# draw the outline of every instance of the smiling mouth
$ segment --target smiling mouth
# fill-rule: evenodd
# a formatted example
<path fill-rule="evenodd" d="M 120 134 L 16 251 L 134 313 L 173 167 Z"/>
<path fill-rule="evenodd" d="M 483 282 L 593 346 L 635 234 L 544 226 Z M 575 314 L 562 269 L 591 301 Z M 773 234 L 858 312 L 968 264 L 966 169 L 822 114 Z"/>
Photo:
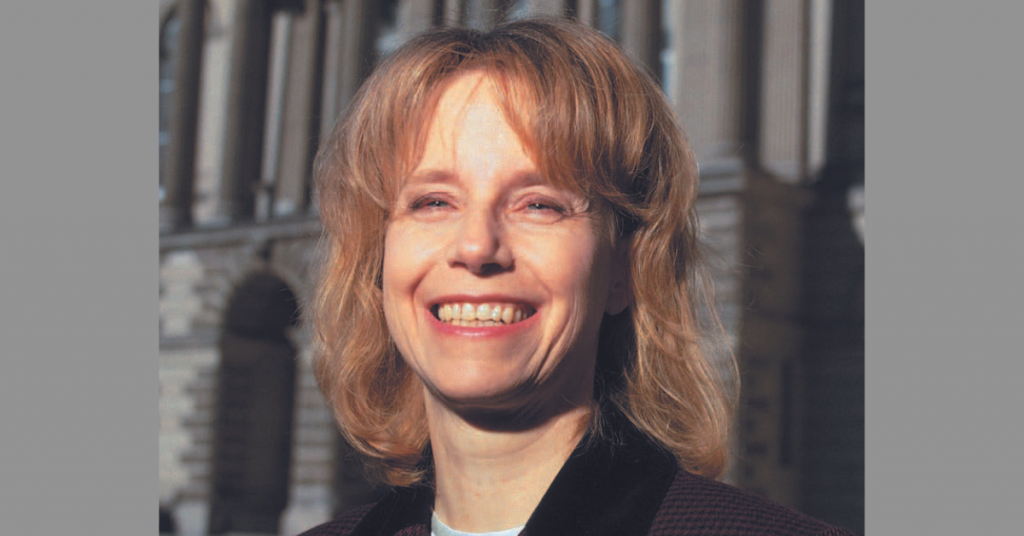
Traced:
<path fill-rule="evenodd" d="M 431 313 L 439 320 L 444 323 L 455 326 L 472 327 L 484 327 L 513 324 L 529 318 L 536 312 L 533 307 L 525 305 L 494 303 L 488 304 L 456 303 L 445 303 L 443 304 L 435 304 L 431 309 Z"/>

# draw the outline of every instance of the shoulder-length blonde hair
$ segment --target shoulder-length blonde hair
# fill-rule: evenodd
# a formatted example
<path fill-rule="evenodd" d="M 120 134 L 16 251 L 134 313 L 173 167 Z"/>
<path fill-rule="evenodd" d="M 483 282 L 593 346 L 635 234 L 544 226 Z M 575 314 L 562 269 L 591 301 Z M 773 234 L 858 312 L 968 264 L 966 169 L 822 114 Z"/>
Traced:
<path fill-rule="evenodd" d="M 619 410 L 637 429 L 674 454 L 685 469 L 705 475 L 719 476 L 725 464 L 731 416 L 735 401 L 734 359 L 714 362 L 703 349 L 697 311 L 712 311 L 705 286 L 698 283 L 698 243 L 695 204 L 697 181 L 695 161 L 663 93 L 649 75 L 632 64 L 611 40 L 586 26 L 563 20 L 535 20 L 506 23 L 488 32 L 450 28 L 434 29 L 413 39 L 389 56 L 366 81 L 318 154 L 315 171 L 329 250 L 320 283 L 315 322 L 320 336 L 314 368 L 320 386 L 348 441 L 382 470 L 387 483 L 406 486 L 423 478 L 428 444 L 421 384 L 399 355 L 387 331 L 382 304 L 381 277 L 384 235 L 397 187 L 420 159 L 427 127 L 446 84 L 459 74 L 477 70 L 486 73 L 497 85 L 506 117 L 518 134 L 540 170 L 552 183 L 581 191 L 610 210 L 609 227 L 617 239 L 629 241 L 633 303 L 627 312 L 603 320 L 595 386 L 597 415 Z"/>

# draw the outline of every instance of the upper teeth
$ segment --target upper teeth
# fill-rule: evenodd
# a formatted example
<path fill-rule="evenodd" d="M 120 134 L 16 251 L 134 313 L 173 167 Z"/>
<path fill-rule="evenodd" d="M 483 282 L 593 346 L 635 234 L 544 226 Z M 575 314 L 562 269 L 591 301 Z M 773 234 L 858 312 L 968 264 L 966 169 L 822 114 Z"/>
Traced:
<path fill-rule="evenodd" d="M 469 325 L 492 325 L 498 323 L 511 324 L 520 321 L 529 315 L 524 307 L 510 304 L 483 304 L 475 305 L 471 303 L 438 304 L 436 315 L 441 321 L 458 325 L 468 325 L 465 323 L 472 323 Z"/>

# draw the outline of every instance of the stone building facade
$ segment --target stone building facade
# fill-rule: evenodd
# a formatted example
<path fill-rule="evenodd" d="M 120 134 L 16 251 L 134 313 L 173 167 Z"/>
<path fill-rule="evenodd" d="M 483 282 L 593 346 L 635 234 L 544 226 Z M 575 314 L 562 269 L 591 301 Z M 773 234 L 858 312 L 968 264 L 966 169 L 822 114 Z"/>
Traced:
<path fill-rule="evenodd" d="M 728 340 L 740 361 L 743 396 L 728 480 L 824 519 L 863 532 L 864 326 L 863 174 L 864 1 L 860 0 L 227 0 L 160 0 L 160 206 L 159 475 L 162 530 L 182 534 L 294 534 L 377 495 L 344 445 L 311 375 L 310 331 L 301 312 L 312 296 L 320 230 L 310 172 L 317 141 L 329 130 L 376 60 L 414 33 L 436 24 L 486 28 L 504 19 L 536 15 L 571 16 L 608 33 L 661 80 L 696 152 L 701 174 L 699 211 Z"/>

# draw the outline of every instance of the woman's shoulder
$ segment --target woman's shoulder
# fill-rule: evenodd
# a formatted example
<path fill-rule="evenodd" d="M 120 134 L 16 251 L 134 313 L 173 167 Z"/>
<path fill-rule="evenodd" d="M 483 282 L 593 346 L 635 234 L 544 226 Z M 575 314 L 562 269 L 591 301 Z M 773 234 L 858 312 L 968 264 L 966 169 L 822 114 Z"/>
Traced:
<path fill-rule="evenodd" d="M 661 536 L 693 534 L 746 535 L 764 535 L 853 536 L 852 532 L 831 525 L 737 487 L 680 470 L 665 496 L 649 532 L 650 536 Z"/>
<path fill-rule="evenodd" d="M 351 510 L 332 520 L 312 528 L 300 534 L 299 536 L 346 536 L 350 534 L 355 526 L 372 510 L 375 505 L 371 503 Z"/>

